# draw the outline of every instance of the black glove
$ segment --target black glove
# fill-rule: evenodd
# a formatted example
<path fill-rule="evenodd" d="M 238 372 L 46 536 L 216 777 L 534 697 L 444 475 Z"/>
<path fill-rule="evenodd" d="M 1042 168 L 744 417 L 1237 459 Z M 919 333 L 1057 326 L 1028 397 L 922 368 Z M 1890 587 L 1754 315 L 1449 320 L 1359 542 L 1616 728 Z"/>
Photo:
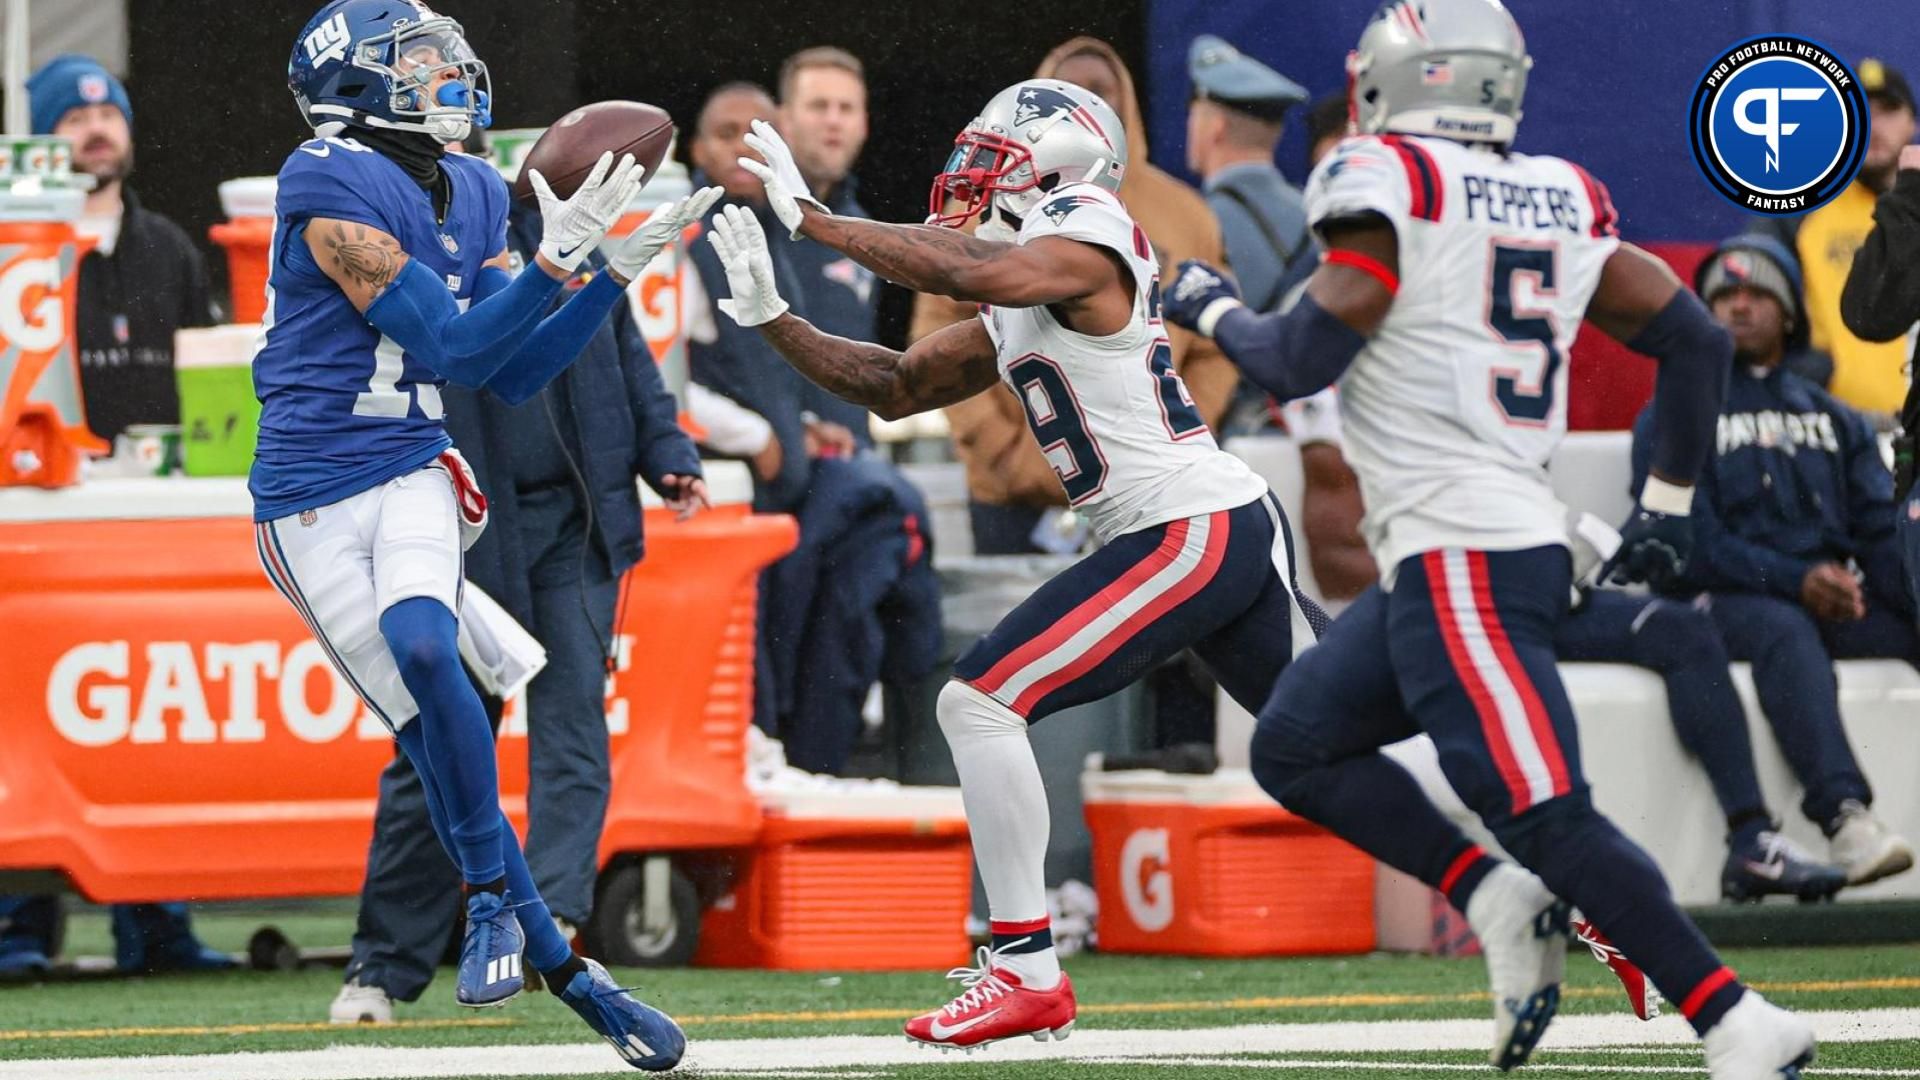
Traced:
<path fill-rule="evenodd" d="M 1690 517 L 1653 511 L 1638 506 L 1620 530 L 1621 546 L 1599 571 L 1595 580 L 1623 585 L 1644 581 L 1658 591 L 1684 574 L 1694 544 Z"/>

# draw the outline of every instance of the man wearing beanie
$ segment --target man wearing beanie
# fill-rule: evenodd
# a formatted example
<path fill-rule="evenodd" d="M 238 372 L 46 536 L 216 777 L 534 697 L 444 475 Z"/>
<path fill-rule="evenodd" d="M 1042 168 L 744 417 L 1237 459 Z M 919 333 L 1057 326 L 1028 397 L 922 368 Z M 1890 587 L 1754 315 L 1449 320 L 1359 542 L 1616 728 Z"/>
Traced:
<path fill-rule="evenodd" d="M 178 424 L 180 417 L 174 374 L 173 339 L 177 329 L 211 324 L 204 260 L 184 231 L 169 218 L 143 207 L 125 182 L 133 164 L 131 105 L 124 86 L 98 62 L 84 56 L 70 54 L 53 59 L 27 81 L 34 133 L 62 136 L 72 141 L 74 168 L 95 181 L 76 229 L 95 244 L 80 266 L 77 326 L 84 401 L 89 428 L 108 441 L 131 425 L 149 423 Z"/>
<path fill-rule="evenodd" d="M 1911 868 L 1914 849 L 1871 814 L 1872 792 L 1842 728 L 1833 660 L 1892 657 L 1920 665 L 1920 640 L 1894 534 L 1893 483 L 1869 421 L 1812 382 L 1784 368 L 1782 360 L 1806 323 L 1797 262 L 1787 248 L 1769 237 L 1743 236 L 1722 245 L 1702 266 L 1695 282 L 1716 318 L 1735 338 L 1734 366 L 1713 452 L 1697 482 L 1693 505 L 1694 557 L 1668 593 L 1703 599 L 1733 659 L 1750 661 L 1760 702 L 1784 754 L 1806 791 L 1801 810 L 1829 837 L 1831 861 L 1847 870 L 1849 884 L 1863 884 Z M 1649 474 L 1652 404 L 1634 425 L 1633 462 L 1636 492 Z"/>
<path fill-rule="evenodd" d="M 27 81 L 34 134 L 62 136 L 72 141 L 75 168 L 96 181 L 76 229 L 96 244 L 80 265 L 77 322 L 84 402 L 90 428 L 108 441 L 132 423 L 179 423 L 172 345 L 176 328 L 211 324 L 203 262 L 183 231 L 169 219 L 141 207 L 124 183 L 132 164 L 130 103 L 123 86 L 95 60 L 68 54 L 50 62 Z M 232 967 L 232 959 L 201 945 L 192 932 L 185 903 L 115 905 L 112 915 L 118 967 L 129 972 Z M 59 933 L 58 897 L 0 897 L 0 977 L 33 976 L 48 969 Z"/>

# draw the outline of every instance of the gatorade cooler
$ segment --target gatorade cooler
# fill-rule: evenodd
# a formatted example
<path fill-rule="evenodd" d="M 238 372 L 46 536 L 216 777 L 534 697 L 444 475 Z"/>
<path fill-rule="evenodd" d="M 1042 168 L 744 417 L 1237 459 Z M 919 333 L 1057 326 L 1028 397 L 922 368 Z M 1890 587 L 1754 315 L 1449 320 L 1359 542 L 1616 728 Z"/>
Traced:
<path fill-rule="evenodd" d="M 232 318 L 236 323 L 258 323 L 264 316 L 271 244 L 275 222 L 275 201 L 277 182 L 274 177 L 246 177 L 223 182 L 218 187 L 222 207 L 229 220 L 210 227 L 209 234 L 212 240 L 226 249 L 228 259 Z"/>
<path fill-rule="evenodd" d="M 950 966 L 965 959 L 971 943 L 964 926 L 971 906 L 973 860 L 958 788 L 901 787 L 883 782 L 828 783 L 818 790 L 760 795 L 766 822 L 756 848 L 739 856 L 731 889 L 705 913 L 696 964 L 715 967 L 827 970 L 920 970 Z"/>
<path fill-rule="evenodd" d="M 181 414 L 184 472 L 190 476 L 239 476 L 248 474 L 256 447 L 260 409 L 251 380 L 251 360 L 262 331 L 257 323 L 177 330 L 175 340 L 175 371 Z"/>
<path fill-rule="evenodd" d="M 1085 812 L 1093 839 L 1095 886 L 1100 902 L 1099 947 L 1103 952 L 1230 956 L 1363 953 L 1374 947 L 1374 862 L 1362 853 L 1322 829 L 1278 807 L 1243 770 L 1224 770 L 1208 776 L 1180 776 L 1144 770 L 1082 774 Z"/>
<path fill-rule="evenodd" d="M 109 448 L 86 428 L 75 335 L 78 267 L 91 242 L 79 239 L 72 226 L 84 203 L 84 193 L 65 184 L 71 179 L 69 146 L 65 140 L 35 139 L 0 165 L 0 486 L 29 485 L 59 487 L 77 483 L 83 453 L 104 453 Z"/>

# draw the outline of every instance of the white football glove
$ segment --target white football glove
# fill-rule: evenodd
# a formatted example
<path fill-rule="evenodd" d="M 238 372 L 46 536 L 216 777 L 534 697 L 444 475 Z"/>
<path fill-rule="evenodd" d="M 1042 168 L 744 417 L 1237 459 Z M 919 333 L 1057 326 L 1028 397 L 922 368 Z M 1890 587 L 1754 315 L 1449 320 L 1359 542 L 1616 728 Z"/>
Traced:
<path fill-rule="evenodd" d="M 724 188 L 712 186 L 697 191 L 684 199 L 672 201 L 658 206 L 641 226 L 632 233 L 618 249 L 607 254 L 607 265 L 619 277 L 628 281 L 635 280 L 663 249 L 676 241 L 688 225 L 701 219 L 716 201 L 724 195 Z"/>
<path fill-rule="evenodd" d="M 738 206 L 729 206 L 713 219 L 709 240 L 722 262 L 732 296 L 718 301 L 718 308 L 743 327 L 755 327 L 774 320 L 787 311 L 789 306 L 778 294 L 771 257 L 762 228 L 752 213 Z"/>
<path fill-rule="evenodd" d="M 543 237 L 538 253 L 562 270 L 571 273 L 588 257 L 618 220 L 642 184 L 645 170 L 629 155 L 623 155 L 616 165 L 611 151 L 603 154 L 590 174 L 570 198 L 559 200 L 538 170 L 530 171 L 530 184 L 538 199 L 543 221 Z"/>
<path fill-rule="evenodd" d="M 824 213 L 830 213 L 827 207 L 812 195 L 793 158 L 791 151 L 776 129 L 764 120 L 756 119 L 751 123 L 751 132 L 744 137 L 746 145 L 760 155 L 763 160 L 743 156 L 738 159 L 740 165 L 762 181 L 770 207 L 790 233 L 790 238 L 797 238 L 803 214 L 800 202 L 805 201 Z"/>

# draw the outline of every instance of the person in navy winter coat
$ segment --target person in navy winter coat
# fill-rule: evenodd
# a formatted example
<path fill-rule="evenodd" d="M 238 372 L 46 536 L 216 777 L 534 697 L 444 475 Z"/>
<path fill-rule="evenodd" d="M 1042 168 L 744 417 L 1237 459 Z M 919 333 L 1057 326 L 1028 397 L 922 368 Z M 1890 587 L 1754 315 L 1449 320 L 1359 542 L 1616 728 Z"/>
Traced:
<path fill-rule="evenodd" d="M 1696 283 L 1717 318 L 1736 338 L 1735 365 L 1713 455 L 1697 482 L 1692 514 L 1695 541 L 1691 563 L 1669 592 L 1703 596 L 1734 660 L 1750 660 L 1760 701 L 1786 757 L 1805 788 L 1802 810 L 1830 838 L 1832 859 L 1859 885 L 1911 867 L 1914 850 L 1871 815 L 1872 794 L 1843 730 L 1833 660 L 1896 657 L 1920 665 L 1920 641 L 1894 535 L 1893 484 L 1875 435 L 1865 418 L 1782 364 L 1805 323 L 1797 263 L 1785 248 L 1769 239 L 1747 236 L 1726 243 L 1703 265 Z M 1647 480 L 1651 447 L 1651 404 L 1634 425 L 1634 491 Z"/>

